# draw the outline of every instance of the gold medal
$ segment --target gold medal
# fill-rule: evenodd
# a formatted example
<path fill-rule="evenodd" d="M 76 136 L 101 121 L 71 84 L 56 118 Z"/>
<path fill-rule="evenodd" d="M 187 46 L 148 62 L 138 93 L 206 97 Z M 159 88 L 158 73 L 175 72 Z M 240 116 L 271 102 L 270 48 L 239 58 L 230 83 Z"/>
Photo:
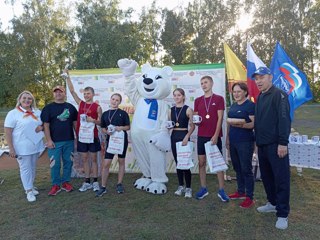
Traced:
<path fill-rule="evenodd" d="M 179 127 L 179 124 L 180 123 L 176 122 L 175 126 Z"/>
<path fill-rule="evenodd" d="M 209 119 L 210 117 L 210 115 L 208 113 L 205 117 L 207 118 L 205 119 Z"/>

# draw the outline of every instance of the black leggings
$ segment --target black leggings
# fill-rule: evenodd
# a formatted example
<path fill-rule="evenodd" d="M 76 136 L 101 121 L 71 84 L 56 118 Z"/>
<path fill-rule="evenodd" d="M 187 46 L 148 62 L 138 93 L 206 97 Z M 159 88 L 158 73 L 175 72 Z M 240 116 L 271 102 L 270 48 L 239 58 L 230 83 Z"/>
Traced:
<path fill-rule="evenodd" d="M 171 136 L 171 145 L 172 151 L 176 165 L 177 163 L 177 159 L 176 142 L 178 142 L 182 141 L 188 132 L 187 130 L 183 131 L 173 130 Z M 191 173 L 190 169 L 186 170 L 176 169 L 178 178 L 179 186 L 184 186 L 184 179 L 185 177 L 186 187 L 187 188 L 191 188 Z"/>

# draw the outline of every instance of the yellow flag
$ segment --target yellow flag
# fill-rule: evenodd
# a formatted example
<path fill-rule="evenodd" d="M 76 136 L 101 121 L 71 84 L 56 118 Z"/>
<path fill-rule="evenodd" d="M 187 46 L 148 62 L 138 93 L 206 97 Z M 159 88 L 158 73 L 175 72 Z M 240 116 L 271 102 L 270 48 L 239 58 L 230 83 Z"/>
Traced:
<path fill-rule="evenodd" d="M 228 83 L 229 88 L 229 92 L 231 92 L 231 88 L 233 83 L 238 82 L 247 82 L 247 72 L 246 68 L 235 54 L 225 42 L 224 45 L 224 50 L 226 66 Z"/>

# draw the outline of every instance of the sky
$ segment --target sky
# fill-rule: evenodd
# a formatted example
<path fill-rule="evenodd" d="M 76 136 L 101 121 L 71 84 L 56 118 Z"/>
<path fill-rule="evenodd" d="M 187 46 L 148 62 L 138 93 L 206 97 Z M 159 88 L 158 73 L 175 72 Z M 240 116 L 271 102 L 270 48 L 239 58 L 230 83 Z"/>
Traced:
<path fill-rule="evenodd" d="M 7 29 L 9 25 L 9 21 L 13 18 L 14 15 L 19 16 L 23 13 L 23 9 L 21 4 L 22 0 L 16 0 L 16 2 L 14 6 L 13 7 L 9 4 L 5 4 L 5 0 L 0 0 L 0 18 L 2 25 L 2 30 Z M 140 12 L 143 6 L 150 7 L 153 1 L 151 0 L 121 0 L 120 7 L 120 8 L 125 9 L 131 7 L 138 12 Z M 186 7 L 191 0 L 158 0 L 156 5 L 162 8 L 166 7 L 171 10 L 175 8 L 184 7 Z M 74 2 L 77 0 L 69 0 L 68 3 L 70 2 Z"/>

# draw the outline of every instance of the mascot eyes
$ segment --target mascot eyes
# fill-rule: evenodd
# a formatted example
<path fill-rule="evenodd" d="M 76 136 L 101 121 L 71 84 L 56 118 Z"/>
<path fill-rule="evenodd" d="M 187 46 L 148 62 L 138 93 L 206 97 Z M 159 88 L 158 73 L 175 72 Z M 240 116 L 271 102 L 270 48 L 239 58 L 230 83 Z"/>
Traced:
<path fill-rule="evenodd" d="M 147 74 L 145 74 L 141 77 L 146 78 L 147 78 Z"/>
<path fill-rule="evenodd" d="M 157 79 L 155 80 L 162 79 L 162 76 L 158 75 L 154 78 Z"/>

